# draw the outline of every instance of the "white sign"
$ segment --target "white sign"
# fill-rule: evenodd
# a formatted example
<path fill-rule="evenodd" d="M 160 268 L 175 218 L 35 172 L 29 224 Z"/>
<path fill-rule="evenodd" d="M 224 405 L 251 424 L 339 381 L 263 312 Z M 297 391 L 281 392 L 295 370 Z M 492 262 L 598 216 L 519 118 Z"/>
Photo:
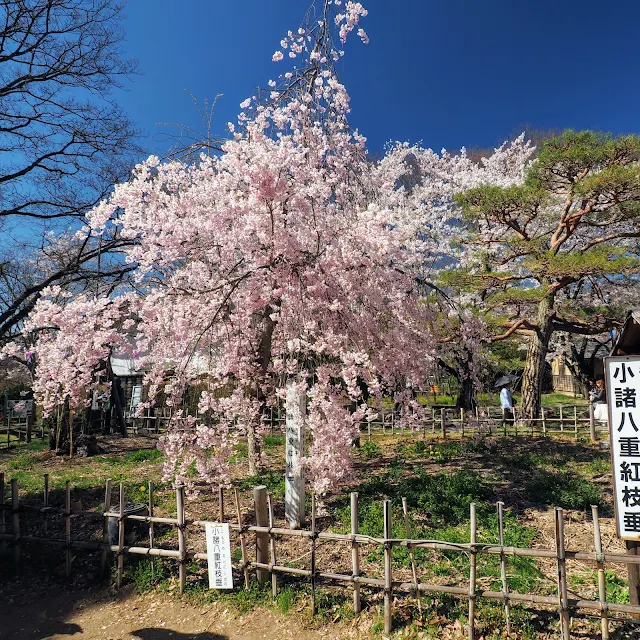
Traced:
<path fill-rule="evenodd" d="M 614 356 L 605 359 L 606 388 L 609 413 L 610 441 L 613 471 L 616 521 L 618 536 L 626 540 L 640 540 L 640 356 Z"/>
<path fill-rule="evenodd" d="M 209 589 L 233 589 L 233 584 L 229 526 L 227 523 L 206 523 L 205 528 L 206 536 L 209 582 Z"/>
<path fill-rule="evenodd" d="M 288 384 L 286 399 L 286 444 L 285 503 L 285 516 L 292 529 L 297 529 L 301 527 L 305 517 L 305 484 L 304 475 L 298 461 L 304 454 L 304 434 L 306 418 L 306 394 L 294 384 Z"/>

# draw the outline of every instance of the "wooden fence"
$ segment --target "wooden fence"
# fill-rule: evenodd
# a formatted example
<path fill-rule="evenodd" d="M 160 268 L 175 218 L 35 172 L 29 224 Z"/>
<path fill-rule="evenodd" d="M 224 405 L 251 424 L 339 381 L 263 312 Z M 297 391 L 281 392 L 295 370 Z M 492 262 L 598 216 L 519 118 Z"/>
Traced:
<path fill-rule="evenodd" d="M 412 538 L 406 499 L 402 500 L 406 538 L 391 538 L 391 501 L 385 500 L 383 506 L 384 535 L 380 538 L 359 534 L 358 493 L 351 493 L 351 533 L 343 534 L 320 530 L 316 523 L 316 501 L 312 496 L 310 529 L 293 530 L 274 526 L 273 502 L 265 486 L 254 487 L 255 525 L 244 522 L 237 490 L 218 489 L 219 522 L 228 522 L 240 550 L 242 561 L 236 564 L 236 581 L 241 575 L 245 589 L 250 585 L 250 569 L 255 570 L 258 581 L 264 583 L 270 580 L 274 597 L 278 594 L 278 576 L 287 574 L 310 582 L 312 612 L 316 612 L 316 592 L 319 581 L 352 590 L 354 612 L 361 611 L 361 587 L 382 591 L 384 598 L 384 633 L 391 633 L 394 596 L 403 593 L 415 598 L 421 611 L 423 593 L 448 594 L 468 601 L 468 639 L 473 640 L 476 626 L 475 602 L 480 598 L 503 602 L 505 629 L 511 630 L 511 606 L 520 602 L 535 608 L 556 609 L 562 640 L 571 639 L 570 618 L 574 613 L 587 611 L 601 619 L 601 638 L 608 640 L 611 622 L 640 617 L 640 606 L 606 602 L 605 568 L 607 564 L 625 564 L 631 569 L 640 566 L 640 556 L 603 552 L 597 506 L 592 507 L 594 551 L 572 550 L 565 547 L 565 517 L 562 509 L 555 508 L 555 545 L 552 549 L 511 547 L 504 544 L 505 533 L 503 503 L 497 503 L 498 539 L 494 544 L 480 544 L 477 540 L 477 521 L 475 504 L 470 506 L 470 535 L 468 543 L 459 544 L 443 541 Z M 126 554 L 166 558 L 177 562 L 180 593 L 185 589 L 189 560 L 207 562 L 207 552 L 190 550 L 187 527 L 203 529 L 208 521 L 186 519 L 184 487 L 176 489 L 176 518 L 154 516 L 153 486 L 150 482 L 148 515 L 128 515 L 125 511 L 125 487 L 120 483 L 118 507 L 112 508 L 112 480 L 106 480 L 104 507 L 97 511 L 73 509 L 70 483 L 66 482 L 63 508 L 49 505 L 49 477 L 45 475 L 42 506 L 21 504 L 18 479 L 10 480 L 11 501 L 5 501 L 5 475 L 0 473 L 0 552 L 12 552 L 16 566 L 20 565 L 22 544 L 55 545 L 63 550 L 67 575 L 71 574 L 73 549 L 93 550 L 100 553 L 100 564 L 104 573 L 109 553 L 116 554 L 116 586 L 122 586 Z M 513 592 L 510 588 L 508 574 L 509 557 L 547 558 L 553 561 L 557 569 L 556 594 L 546 595 Z M 451 586 L 421 582 L 414 552 L 417 548 L 462 553 L 468 558 L 468 578 L 463 585 Z M 567 562 L 574 560 L 588 563 L 597 570 L 598 600 L 569 598 Z M 348 574 L 324 571 L 318 566 L 316 549 L 322 540 L 346 545 L 351 551 L 351 570 Z M 310 567 L 306 569 L 278 564 L 278 538 L 294 538 L 309 542 Z M 480 556 L 499 556 L 502 590 L 495 591 L 479 588 L 477 581 L 477 561 Z M 383 548 L 384 578 L 363 576 L 361 569 L 361 552 L 369 546 Z M 135 546 L 124 543 L 126 522 L 149 523 L 149 542 L 147 546 Z M 394 578 L 393 548 L 408 548 L 413 578 L 409 581 Z M 102 539 L 78 539 L 73 537 L 72 524 L 76 518 L 93 519 L 102 530 Z M 159 547 L 154 537 L 154 525 L 171 525 L 177 532 L 177 549 Z M 64 535 L 54 537 L 54 527 L 48 528 L 46 523 L 53 515 L 64 520 Z M 28 514 L 36 514 L 38 520 L 36 534 L 23 532 Z M 117 545 L 109 542 L 109 519 L 117 522 Z M 225 510 L 225 497 L 233 496 L 235 518 L 229 519 Z M 248 546 L 256 548 L 256 561 L 249 559 Z M 9 514 L 10 527 L 6 523 L 5 514 Z"/>

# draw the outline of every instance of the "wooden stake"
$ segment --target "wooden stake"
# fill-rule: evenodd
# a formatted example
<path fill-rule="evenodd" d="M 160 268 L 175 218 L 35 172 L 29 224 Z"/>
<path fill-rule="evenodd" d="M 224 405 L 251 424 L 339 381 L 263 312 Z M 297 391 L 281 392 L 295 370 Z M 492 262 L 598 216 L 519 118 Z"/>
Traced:
<path fill-rule="evenodd" d="M 446 440 L 446 409 L 442 407 L 441 412 L 441 437 Z"/>
<path fill-rule="evenodd" d="M 176 490 L 177 514 L 177 521 L 178 541 L 180 556 L 179 563 L 179 593 L 183 595 L 186 583 L 186 568 L 187 554 L 185 534 L 185 515 L 184 492 L 184 486 L 179 486 Z"/>
<path fill-rule="evenodd" d="M 601 630 L 602 640 L 609 640 L 608 614 L 606 606 L 606 587 L 604 565 L 602 558 L 602 544 L 599 520 L 598 506 L 592 504 L 592 512 L 594 528 L 594 540 L 596 555 L 598 579 L 598 592 L 601 605 Z"/>
<path fill-rule="evenodd" d="M 220 523 L 224 523 L 225 521 L 224 502 L 224 498 L 223 487 L 219 485 L 218 490 L 219 511 L 220 517 Z"/>
<path fill-rule="evenodd" d="M 153 486 L 153 482 L 149 481 L 148 485 L 149 503 L 148 501 L 149 512 L 149 516 L 153 519 L 154 513 L 154 507 Z M 149 544 L 150 548 L 154 548 L 154 524 L 152 519 L 149 523 Z"/>
<path fill-rule="evenodd" d="M 249 580 L 248 564 L 247 559 L 245 536 L 240 505 L 238 490 L 235 487 L 234 491 L 235 503 L 239 528 L 239 534 L 241 549 L 243 568 L 245 583 L 245 588 L 248 589 L 250 585 Z"/>
<path fill-rule="evenodd" d="M 117 570 L 117 588 L 120 588 L 122 585 L 124 565 L 124 553 L 125 529 L 124 508 L 125 510 L 125 489 L 123 483 L 120 483 L 119 498 L 120 497 L 118 527 L 118 547 Z"/>
<path fill-rule="evenodd" d="M 475 610 L 476 588 L 476 559 L 477 561 L 476 548 L 477 525 L 476 518 L 476 506 L 473 502 L 470 506 L 470 557 L 469 592 L 468 636 L 469 640 L 474 640 L 475 632 Z"/>
<path fill-rule="evenodd" d="M 418 582 L 414 551 L 412 546 L 409 546 L 409 553 L 412 570 L 413 579 L 415 592 L 420 618 L 422 621 L 422 606 L 420 594 L 418 587 Z M 411 540 L 411 527 L 408 515 L 407 499 L 403 496 L 402 501 L 403 512 L 407 539 Z"/>
<path fill-rule="evenodd" d="M 351 496 L 351 532 L 353 536 L 358 535 L 358 493 L 352 491 Z M 355 578 L 360 575 L 360 561 L 359 544 L 354 539 L 352 542 L 352 576 Z M 355 614 L 359 614 L 361 609 L 360 584 L 356 581 L 354 584 L 353 601 Z"/>
<path fill-rule="evenodd" d="M 542 406 L 541 411 L 542 426 L 543 436 L 545 436 L 546 438 L 547 432 L 547 426 L 546 419 L 545 410 Z"/>
<path fill-rule="evenodd" d="M 12 510 L 13 545 L 13 554 L 15 567 L 18 568 L 20 564 L 20 515 L 19 492 L 19 484 L 17 479 L 11 479 Z"/>
<path fill-rule="evenodd" d="M 384 631 L 385 635 L 390 635 L 392 627 L 392 546 L 389 542 L 391 535 L 391 524 L 390 501 L 386 499 L 383 504 L 384 524 L 384 569 L 385 573 L 384 606 Z"/>
<path fill-rule="evenodd" d="M 266 527 L 268 522 L 267 495 L 267 487 L 263 485 L 253 488 L 256 523 L 257 527 Z M 256 532 L 256 562 L 267 564 L 269 551 L 269 538 L 268 533 Z M 259 585 L 263 585 L 266 581 L 268 576 L 268 570 L 258 568 L 256 572 Z"/>
<path fill-rule="evenodd" d="M 574 404 L 573 410 L 574 416 L 574 438 L 577 442 L 578 438 L 578 421 L 577 412 L 577 408 Z"/>
<path fill-rule="evenodd" d="M 568 606 L 568 598 L 565 547 L 564 544 L 564 520 L 563 509 L 555 507 L 555 538 L 557 558 L 558 590 L 561 636 L 561 640 L 570 640 L 570 630 Z"/>
<path fill-rule="evenodd" d="M 562 433 L 564 430 L 564 424 L 563 411 L 563 407 L 564 406 L 560 405 L 559 410 L 560 430 Z"/>
<path fill-rule="evenodd" d="M 316 540 L 317 536 L 316 527 L 316 499 L 315 492 L 313 492 L 311 498 L 312 505 L 311 542 L 311 580 L 312 602 L 312 615 L 315 616 L 317 611 L 316 604 Z"/>
<path fill-rule="evenodd" d="M 275 535 L 269 531 L 270 552 L 270 563 L 272 567 L 276 565 L 276 546 Z M 270 494 L 268 494 L 269 527 L 271 530 L 274 526 L 273 508 L 272 499 Z M 272 591 L 272 595 L 274 599 L 277 597 L 277 572 L 272 570 L 271 573 Z"/>
<path fill-rule="evenodd" d="M 107 479 L 105 485 L 104 509 L 103 513 L 109 513 L 111 505 L 112 479 Z M 101 553 L 100 567 L 101 575 L 105 576 L 106 570 L 108 553 L 108 549 L 103 549 Z M 109 518 L 105 515 L 103 526 L 103 544 L 109 544 Z"/>
<path fill-rule="evenodd" d="M 506 572 L 506 560 L 504 550 L 504 502 L 498 502 L 498 513 L 499 535 L 499 544 L 501 548 L 500 558 L 501 568 L 501 577 L 504 597 L 504 601 L 506 625 L 507 634 L 510 634 L 511 630 L 509 595 L 509 590 Z"/>
<path fill-rule="evenodd" d="M 460 415 L 461 433 L 461 437 L 464 437 L 464 425 L 465 415 L 464 410 L 461 406 L 460 411 Z"/>
<path fill-rule="evenodd" d="M 595 417 L 594 407 L 592 403 L 589 403 L 589 418 L 590 438 L 592 443 L 595 443 L 597 440 L 596 428 Z"/>
<path fill-rule="evenodd" d="M 65 572 L 67 577 L 69 577 L 71 573 L 71 498 L 70 481 L 67 480 L 65 484 Z"/>

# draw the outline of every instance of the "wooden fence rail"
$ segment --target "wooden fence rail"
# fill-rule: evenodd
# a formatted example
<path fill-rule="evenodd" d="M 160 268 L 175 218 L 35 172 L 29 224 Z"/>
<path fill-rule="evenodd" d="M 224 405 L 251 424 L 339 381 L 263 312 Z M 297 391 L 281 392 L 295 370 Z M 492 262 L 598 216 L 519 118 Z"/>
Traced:
<path fill-rule="evenodd" d="M 322 581 L 352 589 L 355 613 L 361 611 L 361 586 L 383 591 L 384 599 L 384 622 L 386 634 L 391 632 L 394 595 L 403 592 L 421 601 L 421 595 L 428 593 L 453 595 L 468 601 L 468 639 L 473 640 L 476 626 L 476 601 L 481 598 L 503 602 L 507 629 L 511 624 L 511 608 L 514 603 L 557 608 L 562 640 L 570 640 L 570 615 L 580 611 L 596 612 L 601 621 L 602 639 L 607 640 L 612 619 L 611 614 L 621 614 L 636 619 L 640 616 L 640 605 L 607 602 L 604 578 L 606 564 L 640 565 L 640 556 L 603 552 L 597 507 L 592 507 L 595 546 L 593 552 L 565 549 L 564 510 L 555 508 L 555 549 L 509 547 L 504 545 L 503 504 L 498 502 L 499 538 L 496 544 L 479 544 L 476 537 L 477 525 L 475 505 L 471 505 L 469 543 L 453 543 L 436 539 L 411 539 L 405 499 L 403 501 L 407 538 L 391 538 L 391 502 L 386 500 L 383 505 L 384 535 L 380 538 L 358 533 L 358 494 L 351 494 L 351 533 L 343 534 L 316 529 L 316 496 L 312 496 L 311 529 L 294 530 L 274 526 L 273 503 L 264 486 L 254 488 L 256 525 L 246 525 L 243 521 L 237 489 L 233 490 L 237 521 L 228 524 L 235 533 L 243 560 L 237 568 L 244 577 L 244 587 L 249 588 L 249 569 L 254 569 L 261 585 L 270 579 L 274 598 L 278 591 L 277 574 L 287 574 L 309 580 L 312 596 L 312 608 L 315 613 L 317 583 Z M 51 545 L 63 548 L 67 576 L 71 573 L 73 548 L 100 552 L 102 569 L 109 553 L 115 554 L 117 567 L 116 582 L 119 587 L 123 581 L 126 554 L 168 558 L 178 564 L 179 588 L 182 594 L 186 584 L 188 560 L 208 561 L 207 553 L 188 550 L 187 527 L 204 528 L 209 521 L 186 519 L 183 486 L 176 489 L 176 518 L 153 516 L 153 485 L 149 485 L 149 515 L 128 515 L 125 510 L 125 487 L 120 483 L 118 509 L 111 504 L 112 480 L 106 482 L 104 508 L 98 511 L 73 509 L 70 483 L 66 483 L 64 491 L 64 507 L 51 507 L 46 477 L 43 505 L 39 506 L 21 503 L 17 478 L 10 481 L 11 501 L 6 502 L 4 473 L 0 475 L 0 552 L 11 548 L 15 565 L 20 566 L 22 544 Z M 513 592 L 510 588 L 506 564 L 509 556 L 555 559 L 558 566 L 556 595 L 545 595 Z M 419 548 L 461 553 L 469 558 L 468 583 L 458 586 L 432 584 L 420 581 L 418 565 L 412 552 Z M 567 562 L 571 559 L 594 565 L 598 573 L 598 600 L 569 598 Z M 317 566 L 316 551 L 318 543 L 323 540 L 342 543 L 351 550 L 351 573 L 324 571 Z M 308 540 L 310 547 L 311 563 L 308 569 L 277 564 L 277 539 L 288 537 Z M 476 579 L 478 558 L 484 555 L 499 555 L 501 565 L 501 591 L 479 589 Z M 383 549 L 384 579 L 362 575 L 360 561 L 362 547 L 377 546 Z M 104 523 L 102 539 L 73 539 L 72 522 L 77 517 L 90 518 Z M 413 578 L 410 582 L 393 578 L 393 548 L 406 547 L 410 553 Z M 149 523 L 149 546 L 136 546 L 125 542 L 125 527 L 127 522 Z M 169 525 L 177 528 L 178 549 L 158 547 L 154 538 L 153 525 Z M 64 537 L 52 537 L 52 528 L 46 529 L 47 516 L 62 516 L 64 520 Z M 40 516 L 40 535 L 23 534 L 28 513 Z M 246 543 L 251 533 L 255 537 L 256 561 L 249 560 Z M 110 544 L 108 533 L 111 518 L 118 524 L 117 544 Z M 231 490 L 219 488 L 221 520 L 224 520 L 223 496 Z M 5 512 L 11 515 L 10 531 L 6 529 Z"/>

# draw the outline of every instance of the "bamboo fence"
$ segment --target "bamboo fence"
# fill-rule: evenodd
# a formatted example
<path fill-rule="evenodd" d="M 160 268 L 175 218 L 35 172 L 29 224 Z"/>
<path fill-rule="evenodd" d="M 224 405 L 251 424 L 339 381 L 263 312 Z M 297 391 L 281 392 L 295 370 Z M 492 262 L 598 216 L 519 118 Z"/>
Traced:
<path fill-rule="evenodd" d="M 592 506 L 594 552 L 565 549 L 565 517 L 562 508 L 555 508 L 555 545 L 552 549 L 511 547 L 504 544 L 503 503 L 498 503 L 499 538 L 495 544 L 480 544 L 477 540 L 477 522 L 475 504 L 470 507 L 470 542 L 461 544 L 437 540 L 415 539 L 411 537 L 406 500 L 402 504 L 407 538 L 391 537 L 391 501 L 385 500 L 383 506 L 384 533 L 382 538 L 359 534 L 358 493 L 351 493 L 351 533 L 343 534 L 318 530 L 316 522 L 316 500 L 312 495 L 311 528 L 294 530 L 274 526 L 273 503 L 264 486 L 254 487 L 255 524 L 244 523 L 237 489 L 218 489 L 220 523 L 227 520 L 224 505 L 225 495 L 232 494 L 236 517 L 228 524 L 240 549 L 241 563 L 236 568 L 245 588 L 250 588 L 250 570 L 255 570 L 258 583 L 271 582 L 273 596 L 278 594 L 278 575 L 295 576 L 310 582 L 312 609 L 315 614 L 317 584 L 321 582 L 352 590 L 354 610 L 358 614 L 362 607 L 361 586 L 382 592 L 384 601 L 384 626 L 386 635 L 391 632 L 394 598 L 403 593 L 415 598 L 421 611 L 423 594 L 449 594 L 468 601 L 467 638 L 474 640 L 476 627 L 476 603 L 479 598 L 503 602 L 506 630 L 511 630 L 511 607 L 518 603 L 537 608 L 556 608 L 562 640 L 570 640 L 572 635 L 570 625 L 571 616 L 579 612 L 598 616 L 601 622 L 601 638 L 608 640 L 612 621 L 640 618 L 640 606 L 610 602 L 606 600 L 605 570 L 606 564 L 640 565 L 640 556 L 603 552 L 598 509 Z M 21 564 L 21 546 L 27 544 L 56 546 L 63 550 L 66 575 L 71 575 L 73 548 L 99 552 L 101 569 L 106 570 L 109 554 L 116 554 L 116 586 L 123 584 L 125 560 L 127 554 L 166 558 L 177 563 L 179 591 L 184 592 L 189 561 L 207 562 L 207 553 L 188 549 L 187 527 L 204 528 L 208 521 L 186 519 L 183 486 L 176 489 L 176 517 L 159 517 L 154 515 L 153 485 L 149 483 L 149 515 L 127 515 L 125 509 L 125 487 L 120 483 L 118 508 L 112 505 L 112 480 L 106 480 L 103 508 L 97 511 L 75 509 L 72 502 L 70 482 L 65 482 L 64 507 L 50 506 L 49 481 L 45 475 L 42 506 L 21 503 L 18 479 L 9 480 L 11 501 L 5 501 L 5 477 L 0 472 L 0 552 L 11 553 L 16 567 Z M 509 587 L 507 563 L 509 557 L 526 557 L 551 560 L 557 563 L 557 587 L 555 596 L 514 592 Z M 468 557 L 468 581 L 456 586 L 433 584 L 421 581 L 414 552 L 417 548 L 461 553 Z M 569 598 L 567 561 L 580 561 L 596 567 L 598 581 L 598 600 Z M 348 574 L 324 571 L 318 566 L 316 550 L 321 541 L 344 544 L 351 552 L 351 570 Z M 309 569 L 277 564 L 277 541 L 284 538 L 294 538 L 308 541 L 311 559 Z M 502 591 L 480 589 L 477 582 L 477 560 L 483 556 L 497 555 L 500 559 Z M 372 546 L 383 548 L 384 578 L 363 576 L 361 569 L 361 555 L 364 548 Z M 74 539 L 72 524 L 76 518 L 93 519 L 98 526 L 102 523 L 102 539 Z M 393 548 L 408 548 L 413 580 L 407 581 L 394 577 Z M 125 541 L 126 522 L 148 523 L 148 545 L 135 546 Z M 177 530 L 177 548 L 159 547 L 154 537 L 154 525 L 169 525 Z M 40 518 L 39 535 L 25 534 L 23 525 L 29 513 Z M 47 519 L 52 516 L 63 517 L 63 537 L 53 537 L 53 528 L 47 529 Z M 115 519 L 118 529 L 117 544 L 109 543 L 109 519 Z M 250 561 L 247 546 L 252 537 L 256 548 L 256 559 Z"/>

